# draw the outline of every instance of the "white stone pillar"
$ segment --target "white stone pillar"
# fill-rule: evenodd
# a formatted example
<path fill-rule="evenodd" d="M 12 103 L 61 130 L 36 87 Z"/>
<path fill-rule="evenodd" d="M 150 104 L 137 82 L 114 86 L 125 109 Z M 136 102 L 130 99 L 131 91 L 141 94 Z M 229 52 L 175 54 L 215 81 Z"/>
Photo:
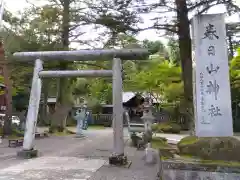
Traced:
<path fill-rule="evenodd" d="M 121 59 L 117 58 L 114 58 L 113 61 L 113 68 L 112 66 L 113 72 L 113 116 L 113 122 L 114 146 L 114 153 L 116 153 L 118 155 L 124 155 L 124 148 L 123 129 L 123 114 L 122 95 L 122 64 Z"/>
<path fill-rule="evenodd" d="M 38 58 L 35 62 L 35 64 L 32 81 L 32 85 L 31 90 L 29 103 L 27 116 L 26 121 L 26 126 L 25 130 L 23 146 L 23 150 L 32 150 L 34 146 L 35 132 L 37 121 L 38 113 L 39 109 L 39 105 L 41 96 L 41 90 L 42 84 L 41 79 L 40 79 L 38 74 L 43 68 L 42 61 L 39 59 Z"/>

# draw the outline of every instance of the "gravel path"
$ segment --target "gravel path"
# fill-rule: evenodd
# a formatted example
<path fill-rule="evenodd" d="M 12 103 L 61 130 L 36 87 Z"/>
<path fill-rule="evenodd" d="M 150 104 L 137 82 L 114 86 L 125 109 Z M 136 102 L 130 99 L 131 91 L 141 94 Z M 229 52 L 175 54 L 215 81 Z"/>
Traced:
<path fill-rule="evenodd" d="M 8 148 L 3 145 L 0 146 L 0 179 L 25 180 L 54 180 L 58 179 L 65 180 L 129 180 L 133 179 L 140 180 L 155 180 L 157 172 L 157 166 L 145 166 L 143 159 L 144 151 L 135 151 L 137 150 L 126 145 L 125 152 L 131 162 L 132 160 L 132 165 L 128 168 L 122 168 L 110 166 L 108 164 L 108 158 L 112 151 L 112 129 L 107 129 L 103 130 L 92 130 L 86 131 L 87 138 L 83 139 L 78 139 L 73 136 L 61 137 L 48 137 L 50 138 L 36 140 L 36 147 L 41 153 L 39 158 L 28 160 L 17 159 L 16 154 L 17 148 Z M 125 137 L 127 143 L 127 133 Z"/>

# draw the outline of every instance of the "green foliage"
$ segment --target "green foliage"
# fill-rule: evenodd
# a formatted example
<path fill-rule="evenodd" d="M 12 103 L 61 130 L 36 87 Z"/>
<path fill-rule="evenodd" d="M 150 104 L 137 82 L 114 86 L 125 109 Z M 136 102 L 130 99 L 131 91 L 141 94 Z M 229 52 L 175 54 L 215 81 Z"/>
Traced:
<path fill-rule="evenodd" d="M 152 138 L 151 142 L 152 148 L 157 149 L 161 148 L 162 147 L 168 147 L 167 139 L 165 138 L 159 137 L 155 137 L 153 138 Z"/>
<path fill-rule="evenodd" d="M 126 79 L 124 88 L 128 91 L 143 92 L 149 92 L 153 94 L 153 97 L 155 93 L 156 94 L 161 95 L 162 100 L 166 100 L 170 102 L 173 101 L 177 101 L 182 98 L 183 91 L 181 77 L 181 68 L 172 64 L 167 61 L 160 61 L 158 60 L 160 59 L 150 60 L 148 65 L 144 70 L 137 72 L 136 71 L 129 74 L 128 74 Z M 157 99 L 160 97 L 156 97 Z"/>
<path fill-rule="evenodd" d="M 158 124 L 153 124 L 152 127 L 151 127 L 153 132 L 158 132 Z"/>
<path fill-rule="evenodd" d="M 198 137 L 194 136 L 188 136 L 182 139 L 181 138 L 181 142 L 180 140 L 178 144 L 179 147 L 182 146 L 193 144 L 194 144 L 198 141 Z"/>
<path fill-rule="evenodd" d="M 61 134 L 66 132 L 66 129 L 59 125 L 57 126 L 50 126 L 49 128 L 49 132 L 50 134 L 59 133 Z"/>
<path fill-rule="evenodd" d="M 124 62 L 123 65 L 124 74 L 126 74 L 127 75 L 133 73 L 131 72 L 136 72 L 137 70 L 137 64 L 135 62 L 128 60 Z"/>
<path fill-rule="evenodd" d="M 165 47 L 161 41 L 154 41 L 144 40 L 143 43 L 143 47 L 149 49 L 150 54 L 154 54 L 158 53 L 164 55 L 166 55 L 167 51 L 166 53 L 166 49 Z"/>
<path fill-rule="evenodd" d="M 240 92 L 240 47 L 237 52 L 237 56 L 236 57 L 232 59 L 230 66 L 231 80 L 232 80 L 231 83 L 233 89 L 238 89 L 238 92 Z"/>
<path fill-rule="evenodd" d="M 4 77 L 0 75 L 0 83 L 4 83 Z"/>
<path fill-rule="evenodd" d="M 3 127 L 0 127 L 0 136 L 4 135 L 3 134 Z"/>
<path fill-rule="evenodd" d="M 152 125 L 152 128 L 153 132 L 162 133 L 173 133 L 177 134 L 180 133 L 181 129 L 181 125 L 180 127 L 177 123 L 171 122 L 163 122 L 165 123 L 161 123 Z"/>
<path fill-rule="evenodd" d="M 118 34 L 115 44 L 116 45 L 119 47 L 124 48 L 137 48 L 137 47 L 139 48 L 140 46 L 138 40 L 133 36 L 121 33 L 119 34 Z"/>
<path fill-rule="evenodd" d="M 183 82 L 179 82 L 181 83 L 175 83 L 169 84 L 169 85 L 165 87 L 164 92 L 165 97 L 168 101 L 169 102 L 176 102 L 182 100 L 184 98 L 183 95 Z"/>
<path fill-rule="evenodd" d="M 80 95 L 85 95 L 87 93 L 88 83 L 87 79 L 83 78 L 78 78 L 76 82 L 75 83 L 74 87 L 73 88 L 73 92 L 74 94 L 79 96 Z"/>
<path fill-rule="evenodd" d="M 56 131 L 52 133 L 51 134 L 51 135 L 56 136 L 61 136 L 59 137 L 64 136 L 68 136 L 74 134 L 67 130 L 63 130 L 65 131 L 60 132 L 62 131 Z"/>
<path fill-rule="evenodd" d="M 90 108 L 91 109 L 93 114 L 97 114 L 100 113 L 102 108 L 101 105 L 100 101 L 93 96 L 89 96 L 91 97 L 87 97 L 87 99 L 88 105 L 87 103 L 88 108 Z"/>
<path fill-rule="evenodd" d="M 130 60 L 123 62 L 123 69 L 124 91 L 146 92 L 150 92 L 153 96 L 157 96 L 161 94 L 161 98 L 165 99 L 169 101 L 175 101 L 180 99 L 183 91 L 181 79 L 181 68 L 175 65 L 163 60 L 165 59 L 160 55 L 155 57 L 145 61 L 146 62 L 136 61 L 130 61 Z M 108 79 L 97 78 L 95 79 L 81 79 L 77 80 L 74 86 L 74 92 L 77 95 L 93 97 L 95 99 L 100 103 L 112 103 L 112 82 Z M 138 44 L 141 46 L 158 49 L 158 53 L 166 52 L 165 48 L 162 43 L 158 41 L 154 42 L 148 41 L 143 41 L 143 44 L 137 42 L 133 36 L 129 36 L 121 34 L 118 37 L 117 41 L 120 47 L 125 47 L 129 45 L 134 45 Z M 79 68 L 84 69 L 103 69 L 100 67 L 107 67 L 111 68 L 111 63 L 103 63 L 98 61 L 96 67 L 92 66 L 92 67 L 84 65 L 79 66 Z M 160 98 L 160 97 L 153 97 L 156 98 Z"/>
<path fill-rule="evenodd" d="M 12 128 L 12 131 L 13 135 L 17 136 L 18 137 L 23 137 L 24 136 L 24 132 L 19 130 L 16 128 Z"/>
<path fill-rule="evenodd" d="M 9 42 L 8 52 L 23 51 L 52 50 L 60 50 L 62 46 L 61 43 L 61 33 L 59 30 L 61 27 L 61 22 L 62 10 L 60 7 L 47 5 L 36 9 L 28 9 L 21 19 L 10 14 L 8 14 L 7 21 L 12 24 L 16 38 L 11 41 L 13 42 L 18 41 L 14 44 Z M 162 56 L 158 58 L 152 59 L 150 64 L 132 61 L 127 61 L 123 63 L 124 75 L 124 86 L 131 90 L 132 84 L 138 84 L 138 87 L 132 89 L 139 91 L 146 91 L 161 92 L 164 84 L 162 81 L 167 76 L 169 76 L 167 70 L 164 78 L 161 74 L 164 67 L 160 67 L 160 71 L 156 70 L 156 65 L 162 60 Z M 82 78 L 75 81 L 74 80 L 67 90 L 72 91 L 75 96 L 90 96 L 97 100 L 100 103 L 112 103 L 112 88 L 111 81 L 107 79 L 103 79 L 99 78 L 95 79 L 86 79 Z M 17 92 L 29 92 L 29 88 L 31 84 L 32 70 L 31 66 L 21 66 L 17 64 L 12 71 L 13 85 Z M 149 41 L 144 41 L 143 44 L 139 43 L 134 36 L 131 36 L 121 33 L 117 37 L 118 46 L 127 48 L 138 47 L 142 46 L 147 47 L 153 51 L 162 54 L 166 53 L 165 47 L 163 45 L 160 41 L 153 42 Z M 74 65 L 73 70 L 74 68 L 89 69 L 102 69 L 102 67 L 111 68 L 111 63 L 107 62 L 97 61 L 92 63 L 94 66 L 88 64 L 88 62 L 84 65 Z M 52 79 L 49 84 L 50 84 L 48 92 L 54 96 L 53 92 L 57 91 L 56 80 Z M 59 67 L 58 63 L 46 63 L 45 68 L 55 69 Z M 164 96 L 170 97 L 169 93 Z M 20 68 L 22 69 L 20 71 L 16 70 Z M 144 68 L 144 72 L 140 70 Z M 144 82 L 147 78 L 148 82 Z M 177 83 L 176 87 L 180 87 Z M 153 73 L 148 73 L 149 70 Z M 131 83 L 133 79 L 134 83 Z M 168 88 L 167 86 L 163 88 Z M 149 88 L 145 87 L 149 86 Z"/>
<path fill-rule="evenodd" d="M 238 104 L 240 103 L 240 47 L 237 51 L 237 56 L 232 59 L 230 63 L 230 71 L 231 89 L 232 107 L 233 118 L 234 126 L 233 125 L 235 133 L 240 131 L 240 121 L 239 123 L 240 117 L 240 108 Z"/>
<path fill-rule="evenodd" d="M 21 18 L 10 13 L 11 12 L 6 12 L 4 18 L 5 22 L 9 23 L 11 26 L 11 28 L 6 28 L 1 34 L 4 38 L 4 45 L 6 52 L 8 62 L 11 61 L 9 68 L 11 73 L 11 78 L 13 87 L 12 92 L 13 90 L 13 95 L 17 95 L 19 93 L 29 93 L 29 88 L 31 85 L 32 72 L 33 70 L 32 64 L 21 64 L 16 62 L 12 59 L 11 54 L 17 51 L 27 51 L 48 50 L 52 50 L 56 47 L 53 44 L 51 47 L 51 39 L 48 39 L 48 36 L 53 38 L 53 34 L 49 31 L 46 30 L 50 28 L 50 23 L 47 23 L 47 19 L 43 16 L 41 16 L 41 13 L 44 8 L 42 9 L 32 9 L 26 10 L 24 14 L 22 14 Z M 43 27 L 45 23 L 49 27 Z M 45 63 L 45 68 L 49 67 Z M 49 17 L 53 17 L 50 14 Z M 56 42 L 56 39 L 53 41 Z"/>
<path fill-rule="evenodd" d="M 103 103 L 105 102 L 110 104 L 112 101 L 112 87 L 110 83 L 103 79 L 98 78 L 97 80 L 91 82 L 91 86 L 89 88 L 89 96 L 91 96 L 98 100 L 98 102 Z"/>
<path fill-rule="evenodd" d="M 169 58 L 170 62 L 174 64 L 180 65 L 180 56 L 179 45 L 177 41 L 175 39 L 171 38 L 170 38 L 167 45 L 168 46 L 168 50 Z"/>
<path fill-rule="evenodd" d="M 81 7 L 79 10 L 75 5 L 78 1 L 71 1 L 70 16 L 70 30 L 69 35 L 71 40 L 79 36 L 73 36 L 72 31 L 83 23 L 79 19 L 91 24 L 92 22 L 106 26 L 113 32 L 117 32 L 113 43 L 108 47 L 115 46 L 128 48 L 133 47 L 146 47 L 150 49 L 151 53 L 157 53 L 161 55 L 146 62 L 146 63 L 131 61 L 127 61 L 123 63 L 124 77 L 124 86 L 125 90 L 140 91 L 146 91 L 156 95 L 160 94 L 164 100 L 170 101 L 174 101 L 178 98 L 181 98 L 181 93 L 182 85 L 180 76 L 181 74 L 180 68 L 166 61 L 162 62 L 167 54 L 167 51 L 162 42 L 158 41 L 150 41 L 146 40 L 141 43 L 132 35 L 124 31 L 132 25 L 132 21 L 123 21 L 129 18 L 137 22 L 137 14 L 129 14 L 123 7 L 127 7 L 131 4 L 124 3 L 120 7 L 118 2 L 112 2 L 108 5 L 114 9 L 118 7 L 116 10 L 121 12 L 117 17 L 113 14 L 107 14 L 103 12 L 95 14 L 99 9 L 92 11 L 96 21 L 89 21 L 87 22 L 88 18 L 81 15 Z M 38 8 L 33 8 L 27 9 L 21 18 L 18 17 L 8 12 L 5 17 L 5 21 L 11 24 L 11 32 L 8 28 L 6 32 L 10 32 L 14 35 L 8 37 L 7 46 L 8 55 L 16 51 L 62 50 L 62 36 L 63 4 L 56 5 L 53 0 L 51 3 Z M 109 79 L 104 80 L 100 78 L 87 80 L 82 78 L 68 84 L 65 95 L 72 91 L 75 96 L 83 96 L 92 97 L 92 102 L 105 103 L 112 103 L 112 85 Z M 32 66 L 21 66 L 17 64 L 13 67 L 12 74 L 13 85 L 17 92 L 25 92 L 29 93 L 29 88 L 31 84 L 32 70 Z M 95 67 L 88 65 L 79 65 L 70 66 L 74 69 L 78 68 L 85 69 L 102 69 L 101 67 L 111 68 L 111 62 L 103 62 L 95 61 Z M 46 69 L 59 69 L 59 63 L 47 63 L 44 65 Z M 57 91 L 57 86 L 53 83 L 56 79 L 50 80 L 49 92 Z M 119 21 L 119 16 L 125 17 Z M 179 92 L 174 91 L 174 89 L 179 89 Z M 109 22 L 114 22 L 113 24 L 109 25 Z M 79 35 L 82 33 L 79 30 Z M 72 98 L 67 96 L 68 99 Z"/>

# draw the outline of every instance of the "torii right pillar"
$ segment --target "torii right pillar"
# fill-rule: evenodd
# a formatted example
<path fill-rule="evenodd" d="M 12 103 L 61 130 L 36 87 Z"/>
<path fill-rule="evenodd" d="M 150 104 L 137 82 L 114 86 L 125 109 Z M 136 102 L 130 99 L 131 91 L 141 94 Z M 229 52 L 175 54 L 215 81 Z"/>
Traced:
<path fill-rule="evenodd" d="M 114 140 L 113 144 L 114 144 L 113 150 L 113 154 L 109 157 L 109 164 L 115 165 L 119 165 L 119 166 L 128 164 L 127 159 L 127 158 L 124 154 L 124 148 L 123 129 L 123 114 L 122 95 L 122 63 L 120 58 L 114 58 L 113 61 L 113 68 L 112 66 L 113 74 L 113 81 L 112 85 L 113 89 L 113 132 Z"/>

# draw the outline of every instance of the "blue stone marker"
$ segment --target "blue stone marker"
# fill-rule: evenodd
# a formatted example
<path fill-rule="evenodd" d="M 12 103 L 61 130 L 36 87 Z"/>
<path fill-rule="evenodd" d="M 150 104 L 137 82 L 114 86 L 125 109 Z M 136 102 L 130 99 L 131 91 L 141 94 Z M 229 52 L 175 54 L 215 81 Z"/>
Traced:
<path fill-rule="evenodd" d="M 75 116 L 72 117 L 77 121 L 76 134 L 77 137 L 83 137 L 84 135 L 82 131 L 83 130 L 84 120 L 85 120 L 87 115 L 86 111 L 86 107 L 82 107 L 84 108 L 81 108 L 77 111 Z"/>
<path fill-rule="evenodd" d="M 83 130 L 87 130 L 88 126 L 88 122 L 90 115 L 90 113 L 88 112 L 86 112 L 86 115 L 83 121 L 83 125 L 82 128 Z"/>

